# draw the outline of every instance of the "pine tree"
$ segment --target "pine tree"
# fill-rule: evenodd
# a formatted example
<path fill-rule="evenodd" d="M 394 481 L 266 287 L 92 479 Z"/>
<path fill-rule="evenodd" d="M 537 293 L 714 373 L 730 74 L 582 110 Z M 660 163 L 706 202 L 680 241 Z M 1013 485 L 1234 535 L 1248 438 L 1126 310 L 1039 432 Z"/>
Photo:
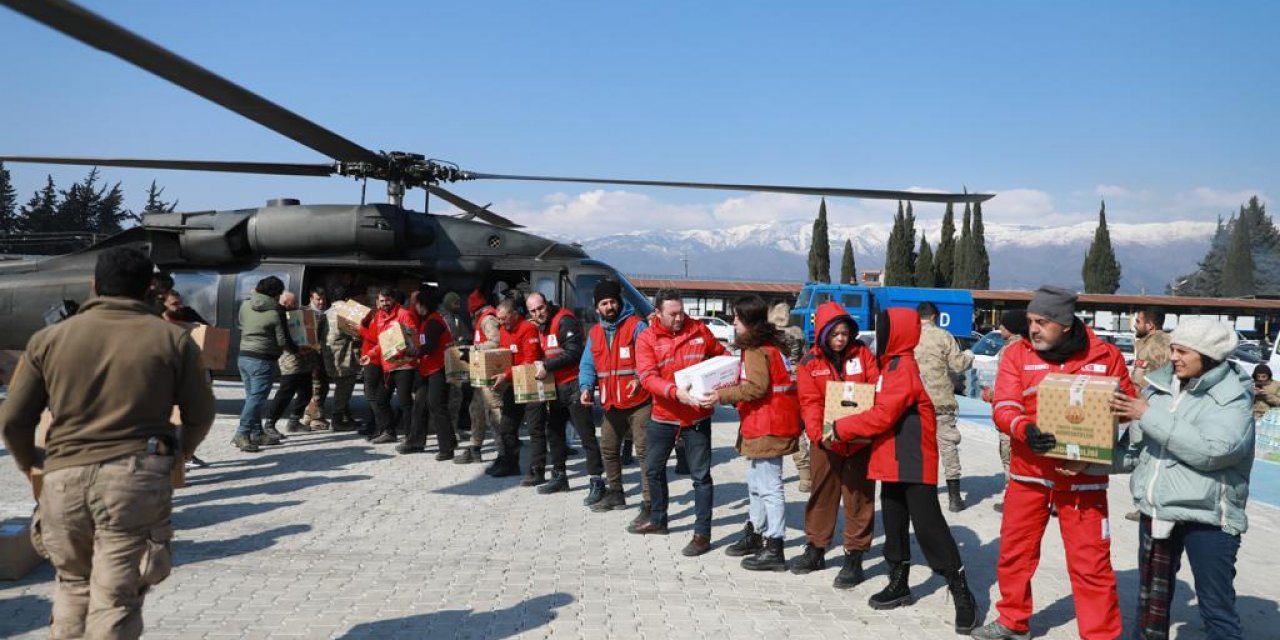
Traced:
<path fill-rule="evenodd" d="M 1220 287 L 1221 295 L 1228 297 L 1242 297 L 1256 295 L 1254 275 L 1254 261 L 1252 257 L 1250 232 L 1251 226 L 1248 219 L 1242 217 L 1236 219 L 1224 265 Z"/>
<path fill-rule="evenodd" d="M 973 211 L 970 246 L 971 250 L 969 261 L 967 268 L 970 281 L 970 288 L 977 290 L 986 290 L 990 288 L 990 260 L 985 243 L 985 230 L 982 215 L 982 206 L 980 201 L 974 205 Z"/>
<path fill-rule="evenodd" d="M 83 181 L 75 183 L 68 189 L 61 191 L 61 200 L 57 208 L 56 219 L 57 231 L 82 232 L 95 230 L 96 226 L 95 214 L 97 205 L 102 196 L 102 191 L 97 188 L 99 173 L 95 166 Z"/>
<path fill-rule="evenodd" d="M 179 201 L 167 202 L 161 199 L 165 188 L 158 187 L 154 179 L 148 188 L 146 204 L 143 209 L 143 213 L 163 213 L 174 212 Z"/>
<path fill-rule="evenodd" d="M 1100 208 L 1098 225 L 1093 242 L 1086 255 L 1082 267 L 1082 275 L 1085 293 L 1114 294 L 1119 288 L 1121 277 L 1121 268 L 1112 247 L 1105 215 L 1105 200 Z"/>
<path fill-rule="evenodd" d="M 113 234 L 118 233 L 123 229 L 122 224 L 127 221 L 137 221 L 138 217 L 130 211 L 124 209 L 123 205 L 124 199 L 121 184 L 118 182 L 109 189 L 104 186 L 103 190 L 99 191 L 90 211 L 91 228 L 97 233 L 104 234 Z"/>
<path fill-rule="evenodd" d="M 937 274 L 937 286 L 946 288 L 952 286 L 954 267 L 956 241 L 955 236 L 954 211 L 953 203 L 947 203 L 942 223 L 941 236 L 934 261 Z"/>
<path fill-rule="evenodd" d="M 955 249 L 953 263 L 952 288 L 961 289 L 972 289 L 972 281 L 969 270 L 971 247 L 971 221 L 972 215 L 970 205 L 966 203 L 960 237 Z"/>
<path fill-rule="evenodd" d="M 19 215 L 16 191 L 12 185 L 10 172 L 4 166 L 3 162 L 0 162 L 0 235 L 17 233 L 24 230 L 23 220 Z"/>
<path fill-rule="evenodd" d="M 935 267 L 932 250 L 927 240 L 922 236 L 920 242 L 918 255 L 915 267 L 914 281 L 916 287 L 935 287 L 938 276 Z"/>
<path fill-rule="evenodd" d="M 842 258 L 840 284 L 857 284 L 857 278 L 854 251 L 851 239 L 846 239 Z"/>
<path fill-rule="evenodd" d="M 809 280 L 815 282 L 830 282 L 830 249 L 828 233 L 827 212 L 824 198 L 821 202 L 818 216 L 813 226 L 809 264 Z"/>
<path fill-rule="evenodd" d="M 906 236 L 906 230 L 907 222 L 902 203 L 899 202 L 898 209 L 886 248 L 886 255 L 883 279 L 884 284 L 890 286 L 910 286 L 914 275 L 910 263 L 910 254 L 912 250 L 913 238 Z"/>
<path fill-rule="evenodd" d="M 57 224 L 57 212 L 58 204 L 56 187 L 51 175 L 47 175 L 47 186 L 35 192 L 27 204 L 22 207 L 20 214 L 24 221 L 26 232 L 49 232 L 58 231 Z"/>

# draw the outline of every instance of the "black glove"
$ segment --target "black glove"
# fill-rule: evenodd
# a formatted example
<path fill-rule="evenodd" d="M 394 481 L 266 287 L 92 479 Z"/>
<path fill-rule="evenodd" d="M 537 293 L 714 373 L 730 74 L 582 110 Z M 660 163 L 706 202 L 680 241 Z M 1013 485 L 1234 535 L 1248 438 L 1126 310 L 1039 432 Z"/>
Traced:
<path fill-rule="evenodd" d="M 1036 453 L 1042 455 L 1053 449 L 1056 445 L 1056 438 L 1052 433 L 1042 433 L 1036 424 L 1030 424 L 1025 428 L 1024 435 L 1025 441 L 1031 450 Z"/>

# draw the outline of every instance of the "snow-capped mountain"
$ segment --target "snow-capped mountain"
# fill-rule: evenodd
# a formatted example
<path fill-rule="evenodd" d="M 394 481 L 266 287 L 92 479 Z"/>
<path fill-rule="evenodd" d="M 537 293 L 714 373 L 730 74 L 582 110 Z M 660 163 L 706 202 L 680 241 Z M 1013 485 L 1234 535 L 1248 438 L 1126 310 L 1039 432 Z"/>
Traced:
<path fill-rule="evenodd" d="M 785 280 L 802 280 L 807 273 L 806 258 L 810 244 L 812 220 L 797 220 L 745 225 L 724 228 L 672 231 L 650 230 L 614 234 L 581 241 L 588 253 L 630 274 L 683 274 L 686 260 L 691 277 Z M 1080 265 L 1097 228 L 1094 221 L 1051 227 L 987 224 L 984 232 L 991 261 L 992 288 L 1027 289 L 1045 282 L 1081 286 Z M 1163 293 L 1165 286 L 1177 276 L 1191 272 L 1207 250 L 1216 226 L 1213 222 L 1177 221 L 1151 224 L 1109 223 L 1112 242 L 1123 270 L 1121 292 Z M 874 223 L 852 226 L 832 225 L 829 229 L 832 268 L 837 274 L 845 240 L 852 240 L 858 269 L 881 267 L 892 224 Z M 940 235 L 940 220 L 917 220 L 917 230 L 924 233 L 935 249 Z"/>

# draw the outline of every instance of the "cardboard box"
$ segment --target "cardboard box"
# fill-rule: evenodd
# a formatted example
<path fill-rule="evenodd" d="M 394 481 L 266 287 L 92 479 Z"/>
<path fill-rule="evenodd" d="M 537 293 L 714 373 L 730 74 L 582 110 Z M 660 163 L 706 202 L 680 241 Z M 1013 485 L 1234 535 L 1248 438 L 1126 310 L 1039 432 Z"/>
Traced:
<path fill-rule="evenodd" d="M 492 385 L 496 378 L 512 367 L 512 354 L 510 350 L 501 348 L 480 350 L 472 348 L 469 359 L 470 363 L 469 374 L 472 387 L 487 387 Z"/>
<path fill-rule="evenodd" d="M 446 349 L 445 354 L 445 365 L 446 381 L 449 383 L 467 383 L 470 378 L 470 365 L 463 357 L 467 347 L 454 345 Z"/>
<path fill-rule="evenodd" d="M 380 351 L 384 361 L 393 365 L 410 360 L 409 350 L 414 344 L 414 336 L 411 328 L 397 322 L 386 327 L 378 336 Z"/>
<path fill-rule="evenodd" d="M 370 308 L 353 301 L 339 301 L 332 304 L 339 330 L 357 339 L 361 338 L 360 330 L 362 321 L 371 312 Z"/>
<path fill-rule="evenodd" d="M 22 357 L 23 351 L 17 350 L 4 350 L 0 352 L 0 386 L 8 386 L 14 375 L 17 371 L 18 365 Z"/>
<path fill-rule="evenodd" d="M 309 309 L 299 309 L 287 312 L 288 331 L 295 344 L 299 347 L 318 349 L 321 344 L 318 336 L 316 315 L 314 311 Z"/>
<path fill-rule="evenodd" d="M 191 338 L 200 346 L 206 368 L 216 371 L 220 371 L 227 368 L 230 339 L 230 330 L 206 325 L 195 325 L 191 331 Z"/>
<path fill-rule="evenodd" d="M 695 398 L 709 394 L 711 391 L 737 384 L 741 370 L 741 363 L 739 358 L 734 356 L 718 356 L 690 366 L 675 373 L 675 384 L 689 393 Z"/>
<path fill-rule="evenodd" d="M 554 378 L 549 371 L 543 380 L 539 380 L 535 377 L 536 373 L 536 365 L 532 364 L 517 365 L 512 368 L 513 391 L 515 402 L 520 404 L 544 402 L 556 399 L 556 388 Z"/>
<path fill-rule="evenodd" d="M 1119 379 L 1115 377 L 1059 374 L 1047 374 L 1038 387 L 1037 424 L 1043 432 L 1055 434 L 1057 446 L 1045 455 L 1056 458 L 1106 464 L 1112 463 L 1117 435 L 1117 421 L 1110 409 L 1110 400 L 1119 387 Z"/>
<path fill-rule="evenodd" d="M 43 558 L 38 555 L 31 540 L 31 523 L 29 517 L 11 518 L 0 521 L 0 580 L 17 580 L 23 578 L 32 570 L 43 562 Z"/>
<path fill-rule="evenodd" d="M 868 410 L 873 406 L 875 397 L 875 384 L 834 381 L 827 381 L 823 419 L 824 428 L 832 426 L 837 419 L 858 414 Z"/>

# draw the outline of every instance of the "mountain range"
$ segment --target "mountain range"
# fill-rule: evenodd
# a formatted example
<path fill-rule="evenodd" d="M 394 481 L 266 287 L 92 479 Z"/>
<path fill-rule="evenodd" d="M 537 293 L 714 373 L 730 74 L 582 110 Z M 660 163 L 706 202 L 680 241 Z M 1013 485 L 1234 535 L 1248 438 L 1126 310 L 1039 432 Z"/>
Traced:
<path fill-rule="evenodd" d="M 635 231 L 577 240 L 595 258 L 602 260 L 628 274 L 661 275 L 684 275 L 686 259 L 689 276 L 694 278 L 803 281 L 812 232 L 812 220 L 789 220 L 712 229 Z M 1096 222 L 1091 221 L 1068 225 L 1047 227 L 987 223 L 984 231 L 991 262 L 991 288 L 996 289 L 1032 289 L 1046 282 L 1082 289 L 1081 264 L 1096 231 Z M 1120 292 L 1162 294 L 1175 277 L 1193 271 L 1207 250 L 1216 226 L 1214 222 L 1174 221 L 1148 224 L 1109 223 L 1112 244 L 1123 271 Z M 882 267 L 891 223 L 869 223 L 858 225 L 830 225 L 829 230 L 833 275 L 837 278 L 845 240 L 852 240 L 858 270 Z M 924 233 L 935 250 L 940 236 L 941 220 L 917 220 L 917 230 Z"/>

